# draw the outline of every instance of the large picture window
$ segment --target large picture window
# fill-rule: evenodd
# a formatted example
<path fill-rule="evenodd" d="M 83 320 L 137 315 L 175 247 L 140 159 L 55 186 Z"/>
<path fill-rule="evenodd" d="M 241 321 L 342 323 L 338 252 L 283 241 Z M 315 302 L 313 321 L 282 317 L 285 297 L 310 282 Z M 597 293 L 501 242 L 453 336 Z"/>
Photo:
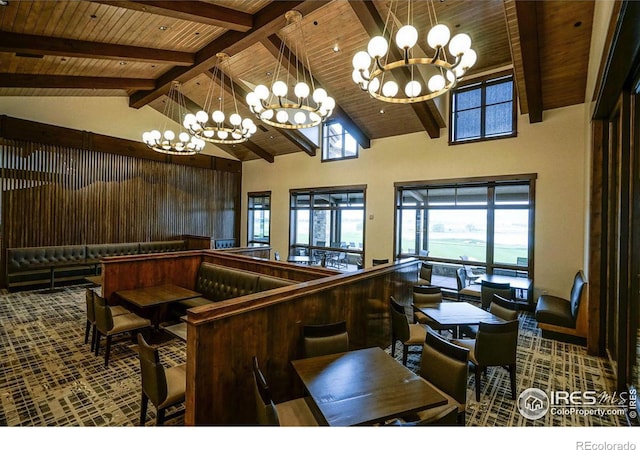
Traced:
<path fill-rule="evenodd" d="M 452 91 L 450 110 L 450 132 L 449 141 L 453 144 L 516 136 L 517 117 L 516 112 L 515 85 L 511 74 L 467 84 Z"/>
<path fill-rule="evenodd" d="M 247 232 L 248 230 L 247 242 L 249 245 L 254 244 L 270 244 L 270 204 L 271 192 L 260 192 L 258 193 L 248 193 L 248 223 Z"/>
<path fill-rule="evenodd" d="M 358 143 L 346 130 L 339 122 L 335 121 L 324 123 L 323 130 L 322 161 L 326 161 L 356 158 L 358 155 Z"/>
<path fill-rule="evenodd" d="M 295 190 L 291 190 L 290 221 L 290 256 L 310 256 L 313 263 L 345 270 L 357 270 L 361 265 L 364 253 L 365 187 L 359 187 Z"/>
<path fill-rule="evenodd" d="M 416 256 L 446 263 L 459 264 L 463 258 L 491 273 L 513 275 L 532 272 L 535 175 L 523 175 L 490 179 L 454 180 L 406 184 L 396 183 L 396 254 L 400 257 Z"/>

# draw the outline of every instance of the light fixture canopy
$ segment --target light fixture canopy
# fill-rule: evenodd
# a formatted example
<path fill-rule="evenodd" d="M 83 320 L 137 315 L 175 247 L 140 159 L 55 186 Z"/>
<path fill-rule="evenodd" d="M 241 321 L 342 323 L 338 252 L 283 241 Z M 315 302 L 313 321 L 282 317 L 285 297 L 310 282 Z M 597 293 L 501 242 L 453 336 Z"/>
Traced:
<path fill-rule="evenodd" d="M 164 122 L 162 127 L 162 131 L 156 129 L 144 132 L 142 138 L 146 145 L 153 150 L 162 153 L 174 155 L 193 155 L 198 153 L 205 147 L 205 142 L 201 139 L 195 136 L 190 136 L 180 124 L 186 112 L 185 100 L 181 90 L 181 84 L 177 81 L 173 81 L 169 90 L 164 108 Z M 177 118 L 178 124 L 172 121 Z"/>
<path fill-rule="evenodd" d="M 236 144 L 245 142 L 257 131 L 257 127 L 251 118 L 243 118 L 238 112 L 234 84 L 231 76 L 229 55 L 225 53 L 217 53 L 218 63 L 214 68 L 203 110 L 199 110 L 196 114 L 190 113 L 185 116 L 183 124 L 190 134 L 200 139 L 217 144 Z M 229 110 L 225 115 L 225 73 L 221 65 L 225 65 L 234 107 L 233 112 L 227 116 Z"/>
<path fill-rule="evenodd" d="M 435 98 L 453 89 L 468 70 L 476 63 L 477 55 L 471 47 L 471 38 L 463 32 L 450 39 L 450 30 L 446 25 L 438 23 L 433 0 L 428 0 L 427 5 L 431 26 L 426 38 L 427 43 L 435 52 L 433 57 L 414 56 L 414 50 L 420 38 L 418 31 L 413 25 L 413 6 L 410 0 L 407 5 L 407 17 L 408 23 L 397 30 L 394 41 L 392 41 L 398 1 L 392 0 L 389 5 L 387 17 L 382 35 L 373 37 L 369 42 L 367 49 L 357 52 L 352 59 L 353 70 L 352 79 L 360 88 L 379 100 L 391 103 L 417 103 Z M 397 46 L 401 53 L 401 57 L 394 60 L 389 50 L 391 45 Z M 446 45 L 454 62 L 448 62 L 445 50 Z M 425 86 L 421 84 L 422 74 L 426 73 L 428 78 Z M 408 79 L 404 86 L 399 86 L 398 80 Z M 404 72 L 398 77 L 390 75 L 400 71 Z"/>
<path fill-rule="evenodd" d="M 306 51 L 304 35 L 301 24 L 302 20 L 302 14 L 294 9 L 285 14 L 288 23 L 295 27 L 294 32 L 290 33 L 290 43 L 287 47 L 284 38 L 281 43 L 279 54 L 274 71 L 273 82 L 270 88 L 262 84 L 256 86 L 246 97 L 246 101 L 249 107 L 259 120 L 271 126 L 288 129 L 298 129 L 314 127 L 318 125 L 331 115 L 335 106 L 335 100 L 321 87 L 316 88 Z M 289 57 L 285 62 L 290 68 L 289 72 L 294 76 L 283 76 L 282 79 L 289 81 L 295 77 L 294 83 L 289 84 L 280 78 L 280 73 L 283 66 L 284 55 L 288 47 Z M 291 47 L 301 50 L 291 55 Z"/>

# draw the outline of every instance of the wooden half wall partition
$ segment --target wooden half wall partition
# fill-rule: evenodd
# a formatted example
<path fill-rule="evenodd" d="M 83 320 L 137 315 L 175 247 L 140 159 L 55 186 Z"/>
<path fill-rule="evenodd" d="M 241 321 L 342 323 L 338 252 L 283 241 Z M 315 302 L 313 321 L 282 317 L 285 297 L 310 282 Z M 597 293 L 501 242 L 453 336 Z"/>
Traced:
<path fill-rule="evenodd" d="M 386 348 L 390 342 L 389 296 L 394 296 L 408 305 L 411 297 L 411 289 L 417 280 L 418 259 L 413 258 L 350 273 L 335 275 L 187 310 L 187 383 L 185 424 L 190 425 L 211 425 L 256 424 L 256 419 L 251 362 L 254 355 L 258 358 L 276 403 L 303 396 L 303 389 L 291 365 L 291 361 L 302 357 L 302 325 L 346 321 L 352 349 L 376 346 Z M 281 262 L 264 262 L 278 272 Z"/>

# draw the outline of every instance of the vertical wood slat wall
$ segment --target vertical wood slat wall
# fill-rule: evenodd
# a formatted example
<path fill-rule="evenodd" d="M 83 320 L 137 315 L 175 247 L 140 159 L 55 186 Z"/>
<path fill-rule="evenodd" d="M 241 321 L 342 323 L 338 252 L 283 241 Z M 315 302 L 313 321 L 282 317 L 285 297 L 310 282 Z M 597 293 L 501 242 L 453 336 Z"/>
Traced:
<path fill-rule="evenodd" d="M 236 235 L 240 193 L 240 173 L 229 171 L 175 164 L 71 147 L 2 138 L 0 142 L 0 164 L 2 179 L 2 227 L 1 240 L 2 278 L 5 272 L 6 248 L 57 245 L 129 242 L 171 239 L 183 234 L 228 238 Z"/>

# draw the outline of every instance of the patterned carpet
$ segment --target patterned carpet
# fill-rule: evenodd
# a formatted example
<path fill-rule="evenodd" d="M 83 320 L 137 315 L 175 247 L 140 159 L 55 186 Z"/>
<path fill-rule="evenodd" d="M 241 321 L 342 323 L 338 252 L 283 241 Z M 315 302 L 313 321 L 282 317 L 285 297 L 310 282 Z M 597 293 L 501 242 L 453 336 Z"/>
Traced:
<path fill-rule="evenodd" d="M 51 293 L 36 291 L 0 294 L 0 426 L 132 426 L 138 423 L 140 396 L 139 364 L 133 344 L 127 340 L 113 345 L 109 367 L 105 369 L 103 356 L 95 357 L 84 343 L 85 311 L 84 287 L 78 286 Z M 612 372 L 606 359 L 587 356 L 584 348 L 541 338 L 534 321 L 529 315 L 522 314 L 518 356 L 518 393 L 531 386 L 546 390 L 588 390 L 612 392 Z M 548 414 L 542 419 L 532 421 L 521 416 L 514 401 L 510 399 L 508 373 L 501 369 L 489 369 L 480 403 L 476 402 L 473 395 L 474 379 L 470 376 L 467 415 L 467 426 L 619 426 L 625 424 L 623 417 L 555 416 Z M 161 346 L 161 359 L 169 365 L 185 362 L 185 343 L 172 339 Z M 419 364 L 419 355 L 409 355 L 409 367 L 416 372 Z M 149 424 L 155 423 L 155 409 L 150 405 L 147 419 Z M 167 424 L 179 425 L 184 422 L 181 415 Z"/>

